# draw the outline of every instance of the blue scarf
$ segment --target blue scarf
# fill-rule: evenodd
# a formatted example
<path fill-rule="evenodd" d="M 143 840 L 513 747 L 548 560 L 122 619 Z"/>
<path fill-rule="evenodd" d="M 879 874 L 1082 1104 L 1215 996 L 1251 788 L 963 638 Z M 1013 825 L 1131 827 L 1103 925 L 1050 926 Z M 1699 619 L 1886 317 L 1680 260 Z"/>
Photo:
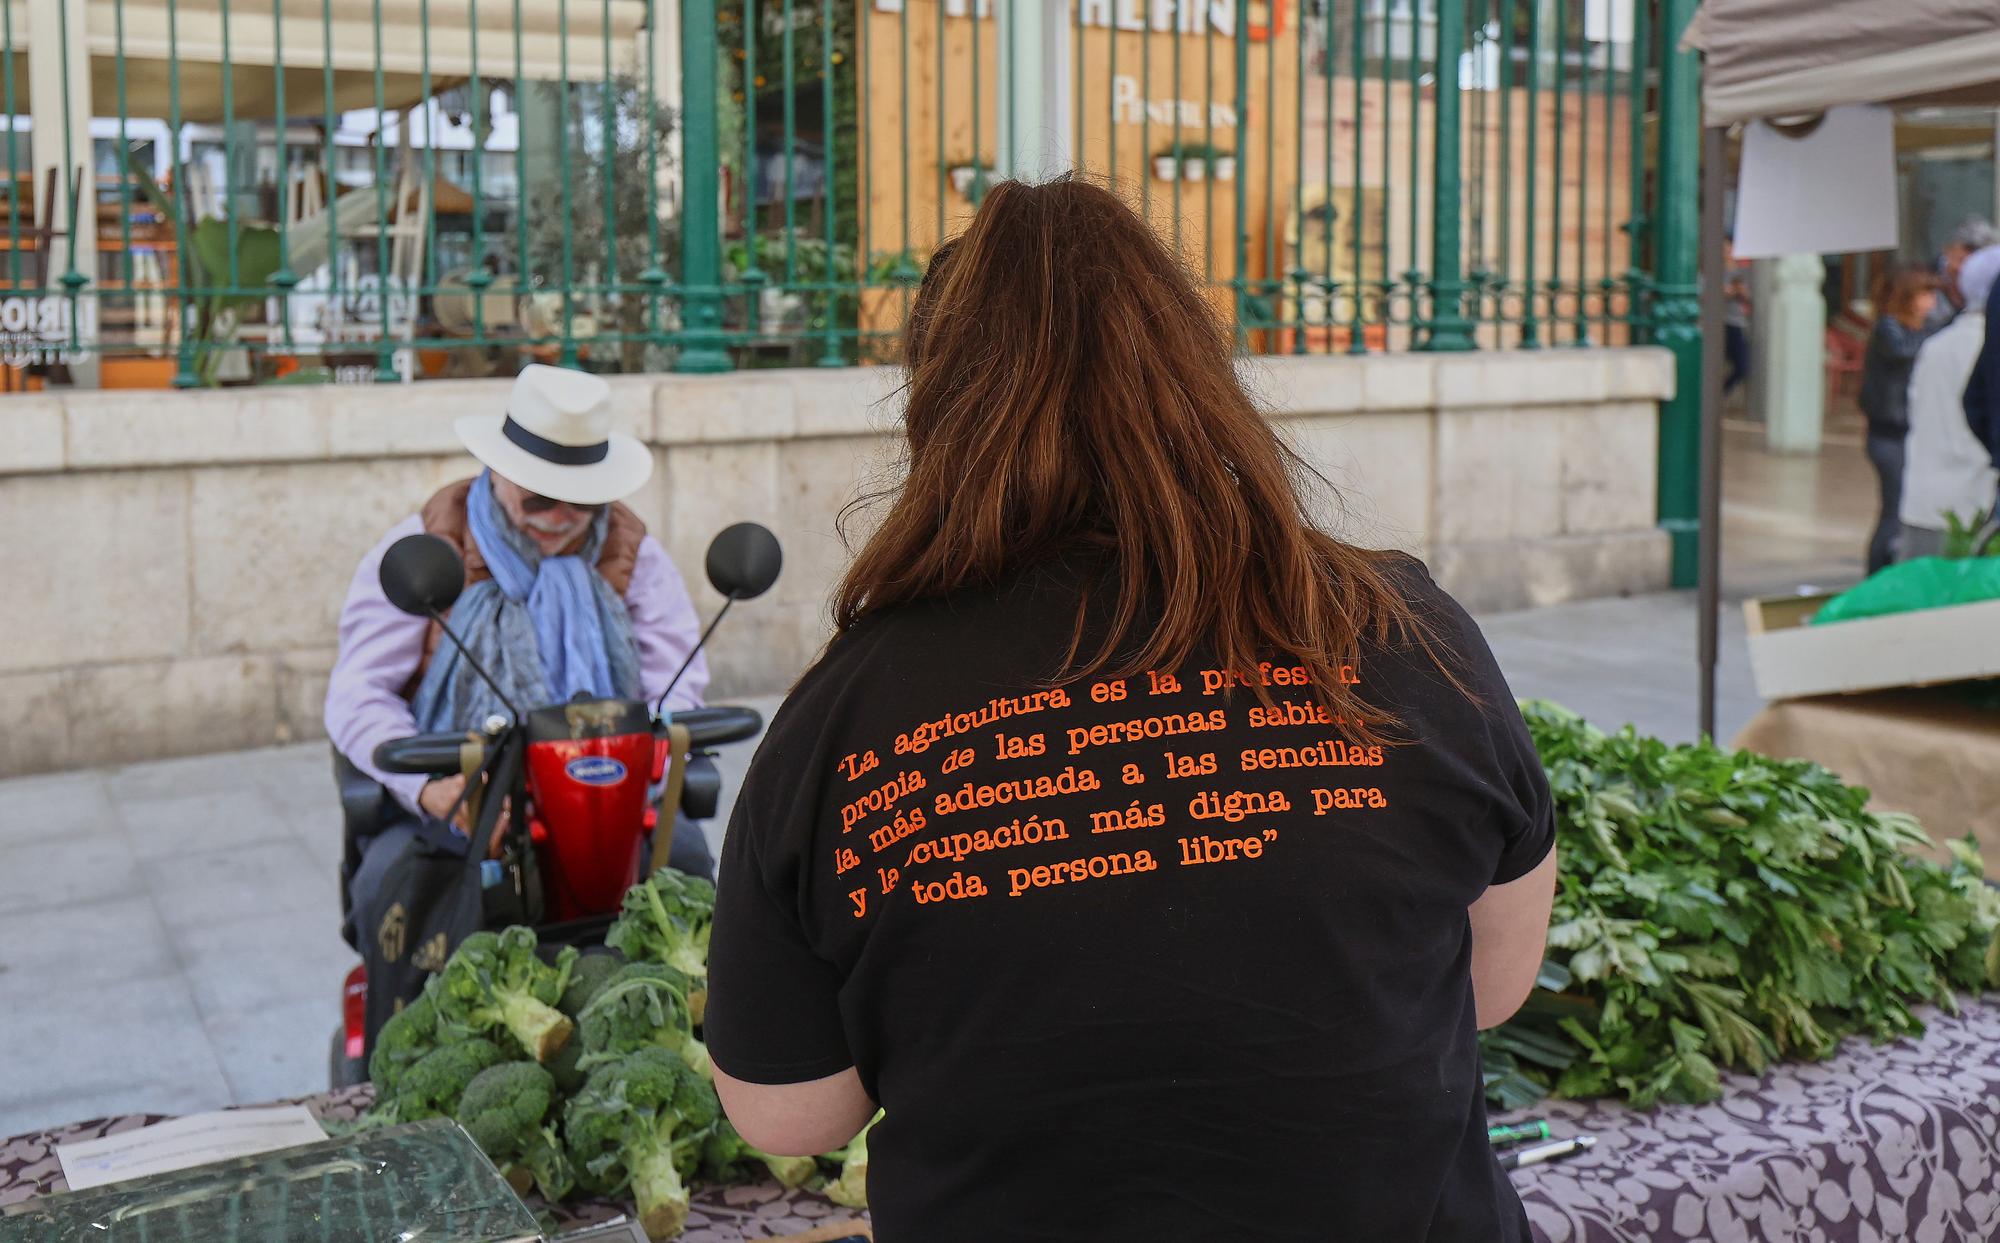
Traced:
<path fill-rule="evenodd" d="M 468 587 L 454 606 L 449 619 L 453 631 L 524 712 L 568 701 L 577 694 L 638 699 L 642 693 L 639 657 L 631 620 L 622 600 L 594 567 L 608 529 L 609 509 L 597 513 L 577 553 L 545 558 L 530 538 L 513 527 L 495 499 L 489 470 L 475 480 L 466 498 L 469 532 L 493 577 Z M 474 728 L 506 707 L 452 645 L 447 641 L 436 650 L 411 706 L 420 731 L 437 732 Z"/>

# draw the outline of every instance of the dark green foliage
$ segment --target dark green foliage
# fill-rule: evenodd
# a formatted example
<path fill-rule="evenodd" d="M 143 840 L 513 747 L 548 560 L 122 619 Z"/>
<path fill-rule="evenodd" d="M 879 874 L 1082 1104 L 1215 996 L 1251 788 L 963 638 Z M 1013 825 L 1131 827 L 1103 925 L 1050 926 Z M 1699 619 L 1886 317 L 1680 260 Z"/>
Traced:
<path fill-rule="evenodd" d="M 572 947 L 563 948 L 552 967 L 537 957 L 535 933 L 526 927 L 512 926 L 500 933 L 480 932 L 467 937 L 454 952 L 443 970 L 426 983 L 426 995 L 436 1008 L 441 1036 L 505 1035 L 538 1060 L 548 1060 L 570 1036 L 572 1022 L 555 1008 L 565 989 L 578 952 Z"/>
<path fill-rule="evenodd" d="M 401 1077 L 393 1094 L 385 1097 L 378 1092 L 375 1111 L 389 1115 L 395 1122 L 410 1122 L 432 1117 L 453 1116 L 467 1087 L 481 1071 L 509 1060 L 509 1055 L 492 1041 L 472 1037 L 443 1044 L 414 1063 Z"/>
<path fill-rule="evenodd" d="M 689 978 L 672 968 L 648 961 L 624 966 L 608 980 L 578 1018 L 578 1040 L 584 1053 L 578 1064 L 583 1071 L 644 1047 L 657 1046 L 673 1049 L 685 1062 L 705 1075 L 710 1074 L 707 1050 L 694 1036 L 688 998 Z"/>
<path fill-rule="evenodd" d="M 1955 991 L 2000 985 L 2000 896 L 1982 882 L 1976 850 L 1955 843 L 1949 868 L 1907 852 L 1930 841 L 1911 817 L 1867 811 L 1868 795 L 1817 765 L 1700 745 L 1672 746 L 1629 729 L 1608 736 L 1553 704 L 1527 703 L 1523 709 L 1556 798 L 1561 864 L 1543 983 L 1517 1017 L 1482 1038 L 1488 1093 L 1505 1106 L 1525 1105 L 1539 1087 L 1570 1097 L 1618 1095 L 1641 1107 L 1663 1100 L 1706 1101 L 1720 1094 L 1723 1067 L 1759 1071 L 1777 1057 L 1824 1059 L 1849 1035 L 1885 1040 L 1922 1031 L 1912 1007 L 1929 1002 L 1953 1010 Z"/>
<path fill-rule="evenodd" d="M 688 998 L 694 1023 L 701 1023 L 705 1002 L 707 952 L 714 911 L 715 891 L 710 883 L 665 866 L 626 892 L 620 916 L 607 933 L 606 943 L 621 952 L 630 962 L 656 962 L 676 969 L 693 983 Z"/>
<path fill-rule="evenodd" d="M 494 1065 L 479 1072 L 465 1088 L 456 1112 L 457 1121 L 502 1170 L 526 1170 L 543 1197 L 553 1202 L 568 1194 L 574 1183 L 566 1152 L 556 1132 L 554 1113 L 558 1098 L 556 1083 L 550 1072 L 534 1062 L 516 1061 Z"/>
<path fill-rule="evenodd" d="M 636 1200 L 642 1225 L 653 1239 L 669 1238 L 679 1232 L 688 1212 L 689 1198 L 684 1179 L 695 1171 L 706 1134 L 721 1114 L 710 1082 L 671 1051 L 653 1045 L 596 1068 L 565 1109 L 564 1127 L 579 1185 L 593 1194 L 613 1195 L 629 1187 Z"/>
<path fill-rule="evenodd" d="M 618 956 L 605 953 L 589 953 L 581 956 L 573 967 L 568 985 L 561 995 L 558 1008 L 574 1020 L 603 986 L 624 964 Z"/>
<path fill-rule="evenodd" d="M 369 1061 L 369 1076 L 374 1085 L 378 1101 L 394 1094 L 400 1076 L 418 1060 L 435 1048 L 438 1042 L 437 1017 L 434 1007 L 427 997 L 419 997 L 392 1016 L 377 1033 Z"/>

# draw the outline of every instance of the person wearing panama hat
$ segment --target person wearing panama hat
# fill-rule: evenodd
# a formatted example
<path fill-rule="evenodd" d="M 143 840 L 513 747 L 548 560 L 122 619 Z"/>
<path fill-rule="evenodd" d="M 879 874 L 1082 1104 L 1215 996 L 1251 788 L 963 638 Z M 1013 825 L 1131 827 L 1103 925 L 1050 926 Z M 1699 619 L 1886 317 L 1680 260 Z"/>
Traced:
<path fill-rule="evenodd" d="M 382 772 L 372 761 L 378 743 L 413 733 L 467 729 L 504 710 L 501 700 L 433 624 L 390 605 L 378 581 L 381 559 L 393 542 L 422 530 L 456 547 L 466 566 L 466 588 L 450 612 L 453 631 L 517 704 L 565 702 L 577 693 L 653 701 L 698 642 L 699 623 L 682 575 L 623 500 L 648 483 L 653 455 L 638 439 L 613 431 L 606 381 L 581 371 L 531 364 L 516 377 L 503 411 L 456 419 L 456 435 L 484 470 L 445 487 L 387 532 L 357 565 L 339 619 L 339 653 L 329 679 L 323 719 L 336 752 L 394 796 L 383 827 L 345 871 L 349 927 L 371 927 L 365 908 L 387 870 L 419 834 L 438 840 L 465 778 L 430 779 Z M 698 827 L 682 820 L 674 830 L 671 864 L 692 874 L 713 876 L 713 862 Z M 709 675 L 698 652 L 666 702 L 669 711 L 700 706 Z"/>

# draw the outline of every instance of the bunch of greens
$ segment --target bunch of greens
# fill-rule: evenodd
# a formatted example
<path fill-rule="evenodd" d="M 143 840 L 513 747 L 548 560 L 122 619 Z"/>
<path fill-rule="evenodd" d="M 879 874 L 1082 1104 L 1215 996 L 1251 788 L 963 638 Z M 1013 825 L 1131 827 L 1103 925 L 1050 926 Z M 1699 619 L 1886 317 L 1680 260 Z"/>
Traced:
<path fill-rule="evenodd" d="M 747 1144 L 723 1116 L 698 1028 L 715 891 L 707 883 L 664 868 L 627 892 L 623 914 L 607 936 L 611 951 L 540 953 L 533 931 L 519 927 L 467 937 L 418 999 L 397 1013 L 378 1033 L 369 1063 L 377 1101 L 361 1125 L 383 1125 L 441 1116 L 454 1117 L 521 1191 L 532 1185 L 550 1202 L 573 1194 L 634 1196 L 651 1238 L 677 1235 L 688 1214 L 692 1179 L 727 1185 L 773 1178 L 788 1188 L 816 1183 L 841 1204 L 865 1207 L 866 1133 L 848 1149 L 817 1159 L 772 1157 Z"/>
<path fill-rule="evenodd" d="M 623 899 L 622 912 L 606 934 L 606 944 L 623 953 L 631 963 L 653 962 L 672 968 L 690 980 L 689 1004 L 693 1023 L 701 1024 L 705 1008 L 708 945 L 714 915 L 715 891 L 711 883 L 670 868 L 660 868 L 653 876 L 628 890 Z"/>
<path fill-rule="evenodd" d="M 1952 1011 L 1955 992 L 2000 986 L 2000 895 L 1983 882 L 1975 847 L 1955 842 L 1948 868 L 1908 852 L 1930 841 L 1912 817 L 1867 811 L 1868 794 L 1814 764 L 1723 750 L 1708 743 L 1675 747 L 1627 729 L 1609 736 L 1553 704 L 1529 703 L 1522 707 L 1555 796 L 1560 875 L 1543 975 L 1522 1013 L 1483 1038 L 1487 1092 L 1503 1108 L 1520 1107 L 1548 1091 L 1571 1097 L 1619 1095 L 1636 1105 L 1714 1099 L 1723 1067 L 1759 1071 L 1778 1058 L 1824 1059 L 1850 1034 L 1883 1040 L 1922 1032 L 1912 1007 L 1929 1002 Z"/>

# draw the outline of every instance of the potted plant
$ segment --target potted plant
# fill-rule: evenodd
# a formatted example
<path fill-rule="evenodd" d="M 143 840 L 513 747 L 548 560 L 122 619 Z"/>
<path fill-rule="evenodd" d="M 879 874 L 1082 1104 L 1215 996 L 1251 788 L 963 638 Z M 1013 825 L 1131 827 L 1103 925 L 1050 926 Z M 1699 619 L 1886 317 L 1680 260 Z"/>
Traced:
<path fill-rule="evenodd" d="M 1163 181 L 1172 181 L 1180 179 L 1184 166 L 1185 149 L 1169 146 L 1156 153 L 1153 157 L 1153 167 L 1156 178 Z"/>

